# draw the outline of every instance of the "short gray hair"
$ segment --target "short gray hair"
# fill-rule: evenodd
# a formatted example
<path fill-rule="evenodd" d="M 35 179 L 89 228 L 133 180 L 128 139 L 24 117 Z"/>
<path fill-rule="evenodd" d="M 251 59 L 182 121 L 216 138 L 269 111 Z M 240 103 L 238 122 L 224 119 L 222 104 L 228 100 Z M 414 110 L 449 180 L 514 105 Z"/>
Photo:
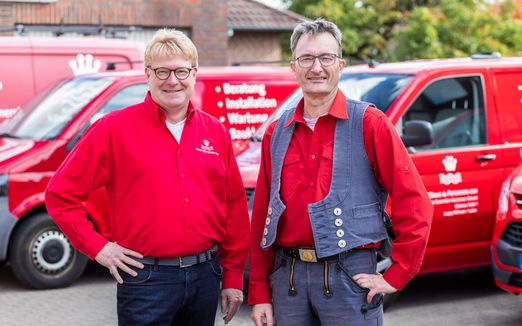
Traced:
<path fill-rule="evenodd" d="M 305 21 L 298 24 L 294 29 L 291 38 L 290 48 L 293 55 L 295 50 L 295 49 L 300 38 L 305 34 L 314 35 L 322 33 L 330 33 L 335 39 L 339 47 L 339 51 L 338 55 L 342 57 L 342 36 L 341 32 L 337 26 L 332 22 L 328 21 L 323 18 L 318 18 L 313 21 Z"/>

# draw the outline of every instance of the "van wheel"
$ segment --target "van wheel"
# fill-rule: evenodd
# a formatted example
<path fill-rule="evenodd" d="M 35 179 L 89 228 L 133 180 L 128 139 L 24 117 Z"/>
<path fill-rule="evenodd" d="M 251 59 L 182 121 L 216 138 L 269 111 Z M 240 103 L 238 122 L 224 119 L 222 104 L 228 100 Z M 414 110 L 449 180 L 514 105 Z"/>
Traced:
<path fill-rule="evenodd" d="M 81 276 L 88 262 L 88 258 L 80 253 L 72 247 L 69 241 L 52 220 L 48 214 L 44 213 L 39 213 L 32 216 L 24 218 L 20 223 L 22 223 L 16 231 L 11 242 L 9 254 L 9 260 L 15 277 L 25 285 L 35 289 L 45 289 L 65 287 L 70 285 Z"/>
<path fill-rule="evenodd" d="M 377 254 L 377 272 L 383 274 L 390 267 L 392 262 L 390 257 L 389 259 L 389 257 L 384 258 Z M 383 300 L 383 309 L 386 310 L 396 301 L 399 295 L 399 291 L 391 294 L 385 294 Z"/>

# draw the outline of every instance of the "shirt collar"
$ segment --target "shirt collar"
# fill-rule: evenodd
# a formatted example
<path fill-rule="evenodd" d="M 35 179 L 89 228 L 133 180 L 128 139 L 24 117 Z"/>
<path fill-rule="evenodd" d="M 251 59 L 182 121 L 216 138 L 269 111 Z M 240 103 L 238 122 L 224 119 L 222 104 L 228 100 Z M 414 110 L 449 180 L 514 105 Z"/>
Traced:
<path fill-rule="evenodd" d="M 346 120 L 348 119 L 348 115 L 346 107 L 346 97 L 339 88 L 336 95 L 336 96 L 329 110 L 327 115 L 331 116 L 338 119 Z M 304 98 L 301 98 L 292 117 L 288 120 L 284 127 L 288 127 L 293 121 L 298 122 L 306 124 L 304 117 Z"/>
<path fill-rule="evenodd" d="M 151 111 L 158 120 L 163 124 L 165 124 L 166 118 L 166 116 L 164 110 L 156 103 L 154 101 L 151 96 L 150 91 L 148 91 L 144 102 L 150 109 L 150 113 Z M 190 121 L 195 111 L 195 109 L 191 101 L 189 101 L 187 114 L 186 119 Z"/>

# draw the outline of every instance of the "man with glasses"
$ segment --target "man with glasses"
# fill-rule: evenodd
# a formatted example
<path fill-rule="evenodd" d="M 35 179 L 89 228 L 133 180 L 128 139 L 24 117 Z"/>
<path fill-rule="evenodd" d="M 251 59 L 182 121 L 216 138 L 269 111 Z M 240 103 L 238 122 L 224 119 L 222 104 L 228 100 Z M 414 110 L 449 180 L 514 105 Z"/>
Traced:
<path fill-rule="evenodd" d="M 295 27 L 291 39 L 292 60 L 291 67 L 303 91 L 303 97 L 295 109 L 286 112 L 266 130 L 262 145 L 262 158 L 253 209 L 250 254 L 249 304 L 253 305 L 252 319 L 256 325 L 300 326 L 323 325 L 382 325 L 382 295 L 399 291 L 419 271 L 425 250 L 430 229 L 433 208 L 420 177 L 394 127 L 383 113 L 370 104 L 347 99 L 337 86 L 345 64 L 341 51 L 341 34 L 336 25 L 323 19 L 301 23 Z M 393 199 L 392 212 L 393 230 L 396 236 L 393 242 L 392 265 L 383 276 L 376 272 L 376 250 L 389 254 L 390 246 L 385 221 L 389 220 L 385 212 L 388 192 Z"/>
<path fill-rule="evenodd" d="M 145 70 L 150 90 L 143 102 L 106 115 L 92 125 L 50 181 L 46 195 L 47 208 L 51 216 L 76 248 L 108 269 L 117 282 L 117 308 L 119 325 L 214 325 L 221 283 L 221 308 L 225 324 L 230 321 L 242 303 L 243 272 L 247 254 L 249 222 L 246 197 L 232 147 L 229 133 L 217 119 L 193 107 L 190 98 L 194 90 L 198 63 L 197 50 L 189 38 L 179 31 L 164 29 L 156 33 L 145 51 Z M 83 206 L 92 191 L 102 187 L 106 187 L 110 208 L 110 222 L 113 241 L 108 241 L 99 235 L 86 215 Z"/>

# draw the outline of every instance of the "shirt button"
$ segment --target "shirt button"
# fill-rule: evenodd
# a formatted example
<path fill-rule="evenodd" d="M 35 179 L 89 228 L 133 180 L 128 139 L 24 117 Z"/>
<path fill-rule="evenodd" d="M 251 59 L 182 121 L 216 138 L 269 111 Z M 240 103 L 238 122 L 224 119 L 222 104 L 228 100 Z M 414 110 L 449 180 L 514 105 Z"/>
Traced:
<path fill-rule="evenodd" d="M 337 207 L 336 207 L 333 212 L 335 216 L 339 216 L 343 213 L 342 212 L 341 208 Z"/>
<path fill-rule="evenodd" d="M 266 238 L 263 238 L 261 243 L 262 243 L 263 246 L 265 246 L 267 242 Z"/>
<path fill-rule="evenodd" d="M 344 240 L 339 240 L 338 245 L 340 248 L 344 248 L 346 245 L 346 241 Z"/>
<path fill-rule="evenodd" d="M 181 173 L 181 177 L 184 178 L 185 176 L 185 174 L 183 173 Z"/>
<path fill-rule="evenodd" d="M 316 157 L 313 153 L 311 156 L 312 159 L 315 159 Z"/>
<path fill-rule="evenodd" d="M 268 233 L 268 229 L 266 228 L 264 228 L 263 235 L 265 235 L 265 237 Z"/>
<path fill-rule="evenodd" d="M 334 222 L 337 227 L 338 225 L 338 227 L 343 225 L 343 220 L 340 218 L 336 218 Z"/>
<path fill-rule="evenodd" d="M 342 229 L 338 229 L 336 232 L 337 237 L 343 237 L 344 235 L 344 231 Z"/>
<path fill-rule="evenodd" d="M 268 215 L 271 215 L 272 213 L 272 209 L 270 206 L 268 209 Z"/>
<path fill-rule="evenodd" d="M 189 201 L 189 199 L 187 198 L 185 198 L 185 202 L 188 203 Z"/>
<path fill-rule="evenodd" d="M 266 219 L 266 225 L 269 225 L 271 221 L 271 220 L 268 216 Z"/>

